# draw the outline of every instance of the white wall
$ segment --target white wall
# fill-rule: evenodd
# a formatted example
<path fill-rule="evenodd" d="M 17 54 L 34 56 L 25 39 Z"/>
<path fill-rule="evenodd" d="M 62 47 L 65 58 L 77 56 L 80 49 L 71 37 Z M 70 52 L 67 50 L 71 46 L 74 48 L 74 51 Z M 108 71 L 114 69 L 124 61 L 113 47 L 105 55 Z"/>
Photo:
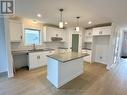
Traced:
<path fill-rule="evenodd" d="M 6 49 L 6 45 L 5 34 L 4 23 L 4 19 L 2 18 L 0 18 L 0 73 L 5 72 L 7 72 L 7 60 Z"/>
<path fill-rule="evenodd" d="M 67 38 L 66 48 L 67 46 L 70 50 L 70 47 L 72 47 L 72 34 L 79 34 L 80 36 L 79 41 L 80 39 L 79 43 L 80 41 L 79 46 L 81 49 L 82 47 L 82 42 L 83 38 L 82 40 L 82 35 L 84 31 L 84 28 L 82 27 L 80 27 L 80 31 L 79 32 L 75 31 L 75 28 L 73 27 L 69 27 L 65 30 L 67 30 L 66 36 L 67 34 L 66 40 Z M 82 49 L 78 50 L 81 51 L 81 50 Z"/>
<path fill-rule="evenodd" d="M 107 69 L 110 69 L 116 64 L 114 63 L 115 53 L 116 46 L 117 42 L 116 44 L 117 40 L 117 36 L 119 35 L 117 35 L 119 31 L 119 27 L 115 24 L 113 22 L 112 27 L 112 33 L 110 37 L 109 51 L 109 53 L 108 60 L 109 58 L 108 62 Z"/>
<path fill-rule="evenodd" d="M 125 30 L 123 34 L 125 34 L 123 36 L 122 49 L 121 56 L 127 56 L 127 32 Z"/>

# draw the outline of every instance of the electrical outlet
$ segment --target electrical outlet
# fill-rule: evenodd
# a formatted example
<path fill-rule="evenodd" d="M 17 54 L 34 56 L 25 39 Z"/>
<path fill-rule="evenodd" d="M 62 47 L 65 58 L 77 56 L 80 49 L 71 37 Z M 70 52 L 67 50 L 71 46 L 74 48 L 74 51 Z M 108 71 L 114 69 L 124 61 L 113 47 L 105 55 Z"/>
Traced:
<path fill-rule="evenodd" d="M 103 59 L 101 55 L 100 58 L 101 59 Z"/>

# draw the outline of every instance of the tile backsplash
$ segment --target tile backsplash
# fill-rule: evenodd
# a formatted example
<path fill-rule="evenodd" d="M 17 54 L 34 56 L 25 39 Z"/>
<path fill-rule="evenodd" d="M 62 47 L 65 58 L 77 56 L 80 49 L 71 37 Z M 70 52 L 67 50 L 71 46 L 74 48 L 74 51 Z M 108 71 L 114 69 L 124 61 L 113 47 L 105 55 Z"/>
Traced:
<path fill-rule="evenodd" d="M 37 45 L 36 48 L 39 49 L 47 48 L 56 49 L 59 47 L 65 47 L 65 43 L 63 42 L 48 42 L 46 43 L 42 43 L 42 45 Z M 32 45 L 28 46 L 26 46 L 22 43 L 11 43 L 11 49 L 12 51 L 25 50 L 29 50 L 33 49 L 33 46 Z"/>

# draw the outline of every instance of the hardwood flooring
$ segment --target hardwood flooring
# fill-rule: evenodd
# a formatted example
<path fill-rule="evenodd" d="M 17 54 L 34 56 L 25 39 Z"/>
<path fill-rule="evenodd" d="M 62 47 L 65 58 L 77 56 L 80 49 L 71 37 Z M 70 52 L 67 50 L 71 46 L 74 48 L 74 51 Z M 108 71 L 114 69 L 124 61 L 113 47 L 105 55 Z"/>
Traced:
<path fill-rule="evenodd" d="M 122 59 L 119 65 L 111 71 L 107 71 L 105 65 L 96 63 L 94 64 L 85 64 L 84 67 L 84 74 L 71 81 L 70 82 L 59 89 L 55 88 L 46 78 L 46 67 L 30 71 L 22 69 L 18 71 L 17 72 L 16 76 L 13 78 L 9 79 L 5 77 L 0 78 L 0 95 L 127 95 L 127 59 Z"/>

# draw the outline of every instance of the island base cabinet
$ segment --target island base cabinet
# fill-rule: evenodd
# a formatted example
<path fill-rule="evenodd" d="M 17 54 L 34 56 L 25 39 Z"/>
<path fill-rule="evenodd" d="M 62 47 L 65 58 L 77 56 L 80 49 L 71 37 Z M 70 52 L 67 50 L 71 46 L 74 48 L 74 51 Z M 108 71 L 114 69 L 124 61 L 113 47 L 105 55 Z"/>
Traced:
<path fill-rule="evenodd" d="M 46 65 L 46 64 L 45 61 L 46 63 L 45 59 L 44 59 L 42 54 L 40 53 L 29 53 L 29 58 L 28 56 L 29 60 L 29 70 L 33 69 Z"/>
<path fill-rule="evenodd" d="M 48 67 L 47 65 L 48 69 L 47 67 L 48 71 L 47 78 L 56 88 L 59 88 L 73 79 L 77 77 L 82 74 L 84 70 L 83 65 L 83 60 L 82 58 L 76 59 L 63 63 L 57 60 L 50 58 L 48 58 Z"/>

